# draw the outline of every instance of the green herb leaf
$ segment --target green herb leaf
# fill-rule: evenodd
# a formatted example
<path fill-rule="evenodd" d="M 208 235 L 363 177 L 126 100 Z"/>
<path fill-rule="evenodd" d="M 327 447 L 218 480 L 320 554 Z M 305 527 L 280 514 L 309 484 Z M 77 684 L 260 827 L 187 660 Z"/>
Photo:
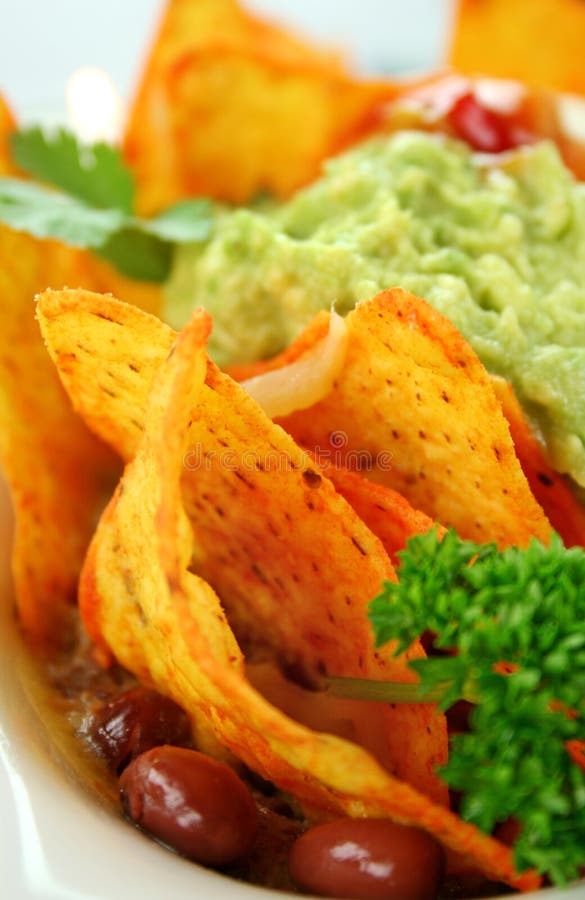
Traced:
<path fill-rule="evenodd" d="M 114 209 L 130 215 L 133 211 L 134 197 L 134 186 L 132 173 L 125 164 L 119 150 L 105 143 L 99 143 L 89 146 L 81 145 L 74 135 L 62 129 L 51 135 L 46 135 L 38 126 L 12 134 L 10 139 L 13 158 L 20 169 L 37 179 L 55 187 L 85 203 L 99 209 Z"/>
<path fill-rule="evenodd" d="M 98 248 L 104 245 L 124 224 L 126 217 L 118 210 L 93 209 L 66 195 L 40 186 L 31 182 L 15 179 L 1 178 L 0 183 L 0 221 L 17 231 L 23 231 L 41 239 L 52 238 L 83 248 Z"/>
<path fill-rule="evenodd" d="M 585 773 L 566 752 L 568 740 L 585 740 L 585 554 L 581 548 L 566 549 L 555 535 L 548 548 L 535 541 L 526 549 L 511 548 L 499 553 L 495 545 L 479 546 L 459 539 L 453 531 L 448 532 L 441 541 L 435 531 L 412 539 L 401 556 L 398 584 L 387 584 L 370 606 L 370 615 L 378 646 L 395 639 L 403 650 L 425 631 L 435 635 L 434 646 L 454 653 L 411 662 L 419 674 L 423 691 L 441 692 L 443 708 L 472 693 L 477 703 L 470 718 L 471 731 L 454 737 L 448 764 L 441 772 L 450 786 L 463 792 L 461 815 L 488 833 L 499 823 L 513 816 L 522 826 L 514 850 L 518 870 L 533 867 L 561 885 L 577 877 L 585 859 Z M 510 664 L 507 672 L 501 669 L 501 662 Z"/>
<path fill-rule="evenodd" d="M 173 244 L 207 241 L 212 231 L 213 205 L 205 199 L 185 200 L 150 220 L 142 220 L 133 216 L 134 189 L 133 178 L 117 149 L 102 143 L 89 146 L 80 145 L 74 135 L 62 130 L 49 137 L 38 127 L 15 133 L 11 138 L 13 159 L 22 170 L 53 189 L 31 182 L 5 178 L 0 180 L 0 221 L 18 231 L 23 231 L 39 238 L 53 238 L 78 247 L 92 249 L 128 277 L 156 282 L 163 282 L 170 272 Z"/>
<path fill-rule="evenodd" d="M 160 283 L 166 279 L 170 271 L 172 256 L 172 245 L 155 237 L 138 226 L 134 228 L 130 225 L 115 232 L 103 246 L 97 248 L 98 254 L 110 262 L 123 274 L 131 278 Z"/>
<path fill-rule="evenodd" d="M 142 227 L 144 231 L 163 240 L 175 243 L 187 243 L 205 241 L 211 236 L 213 217 L 213 209 L 210 200 L 198 199 L 180 201 L 154 218 L 143 223 Z"/>

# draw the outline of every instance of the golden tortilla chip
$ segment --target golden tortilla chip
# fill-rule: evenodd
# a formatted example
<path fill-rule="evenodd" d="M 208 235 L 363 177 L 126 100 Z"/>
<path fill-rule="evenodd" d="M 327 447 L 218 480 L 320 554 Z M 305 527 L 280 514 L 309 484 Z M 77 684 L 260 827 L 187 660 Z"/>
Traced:
<path fill-rule="evenodd" d="M 503 379 L 493 376 L 492 383 L 509 425 L 516 452 L 531 489 L 555 530 L 559 533 L 566 546 L 585 546 L 585 510 L 578 501 L 568 481 L 551 467 L 547 460 L 545 449 L 537 438 L 525 416 L 521 406 L 515 395 L 511 384 Z"/>
<path fill-rule="evenodd" d="M 530 85 L 550 88 L 561 92 L 585 94 L 585 71 L 583 67 L 583 37 L 585 33 L 585 5 L 577 0 L 515 0 L 511 3 L 507 0 L 459 0 L 449 60 L 458 71 L 474 74 L 480 73 L 499 77 L 516 79 Z"/>
<path fill-rule="evenodd" d="M 279 420 L 281 425 L 303 446 L 351 469 L 352 457 L 362 459 L 363 472 L 369 479 L 399 492 L 415 507 L 445 526 L 453 526 L 461 536 L 481 543 L 495 541 L 502 547 L 512 544 L 524 545 L 534 536 L 546 542 L 552 529 L 534 497 L 518 462 L 509 430 L 488 375 L 475 353 L 453 326 L 427 303 L 398 288 L 361 304 L 346 317 L 349 338 L 347 359 L 331 393 L 312 407 Z"/>
<path fill-rule="evenodd" d="M 84 275 L 84 256 L 80 252 L 53 242 L 42 242 L 0 226 L 0 458 L 10 489 L 15 512 L 15 534 L 12 563 L 16 597 L 20 620 L 31 641 L 39 647 L 51 647 L 67 638 L 68 610 L 76 595 L 77 580 L 83 557 L 114 470 L 114 459 L 76 417 L 45 350 L 34 315 L 34 294 L 44 286 L 76 282 Z"/>
<path fill-rule="evenodd" d="M 323 160 L 372 130 L 381 117 L 384 102 L 398 93 L 398 86 L 389 82 L 353 80 L 335 55 L 319 50 L 292 35 L 245 12 L 234 0 L 170 0 L 133 106 L 124 143 L 125 155 L 137 178 L 139 211 L 147 216 L 187 196 L 201 194 L 228 201 L 243 202 L 264 191 L 283 198 L 316 176 Z"/>
<path fill-rule="evenodd" d="M 94 538 L 82 580 L 81 603 L 92 608 L 107 641 L 122 663 L 180 703 L 194 719 L 195 731 L 206 747 L 213 746 L 213 736 L 247 765 L 298 799 L 313 816 L 354 815 L 388 816 L 429 830 L 449 847 L 470 857 L 488 876 L 525 888 L 538 886 L 538 877 L 532 873 L 516 876 L 509 848 L 481 833 L 380 767 L 366 751 L 340 738 L 306 729 L 273 707 L 247 682 L 243 659 L 217 596 L 207 583 L 192 571 L 201 532 L 192 533 L 182 504 L 181 483 L 185 484 L 185 461 L 203 430 L 193 428 L 205 397 L 206 360 L 204 342 L 210 323 L 204 313 L 197 313 L 177 341 L 166 363 L 159 369 L 146 418 L 144 435 Z M 350 570 L 355 563 L 363 579 L 372 565 L 372 556 L 352 557 L 349 546 L 340 546 L 341 558 L 330 561 L 337 574 L 353 580 Z M 306 627 L 307 610 L 290 598 L 297 611 L 296 630 L 301 635 Z M 348 649 L 347 620 L 337 622 L 338 642 Z M 297 556 L 287 563 L 296 572 L 303 546 L 297 545 Z M 306 473 L 308 460 L 291 449 L 291 458 L 299 459 Z M 224 403 L 224 413 L 237 424 L 238 415 Z M 299 469 L 280 481 L 303 480 Z M 284 557 L 291 549 L 283 535 L 281 551 Z M 309 631 L 304 638 L 319 643 L 319 635 Z M 221 379 L 213 384 L 220 397 L 224 392 Z M 272 616 L 286 612 L 283 607 L 272 606 Z M 316 498 L 325 485 L 311 486 Z M 288 489 L 282 499 L 285 506 L 292 492 Z M 272 520 L 272 509 L 265 508 L 268 523 Z M 254 591 L 250 586 L 249 601 L 254 603 Z M 313 542 L 319 542 L 319 531 L 314 531 Z M 323 621 L 315 625 L 325 635 Z M 251 447 L 258 437 L 252 430 Z"/>
<path fill-rule="evenodd" d="M 15 513 L 15 533 L 12 564 L 16 600 L 20 620 L 31 642 L 40 649 L 51 649 L 67 639 L 69 611 L 76 595 L 78 574 L 97 516 L 118 468 L 113 456 L 90 433 L 74 414 L 44 347 L 34 313 L 34 294 L 50 286 L 83 285 L 104 291 L 115 290 L 126 299 L 144 303 L 154 311 L 160 306 L 160 289 L 124 278 L 106 263 L 85 252 L 51 241 L 40 241 L 0 225 L 0 461 L 9 486 Z M 15 125 L 14 118 L 0 95 L 0 176 L 18 174 L 11 160 L 8 138 Z"/>
<path fill-rule="evenodd" d="M 0 93 L 0 176 L 5 176 L 14 174 L 15 168 L 12 162 L 9 144 L 9 137 L 16 126 L 16 124 L 8 105 Z"/>
<path fill-rule="evenodd" d="M 275 426 L 242 388 L 208 360 L 205 383 L 191 409 L 190 446 L 183 460 L 183 500 L 195 535 L 192 568 L 216 589 L 249 659 L 272 658 L 288 670 L 312 683 L 324 673 L 412 681 L 413 673 L 399 660 L 375 653 L 365 608 L 384 580 L 395 576 L 385 549 L 309 457 L 282 430 Z M 126 461 L 132 458 L 140 442 L 149 390 L 176 337 L 170 328 L 135 308 L 89 292 L 64 291 L 43 293 L 38 302 L 38 315 L 47 345 L 74 405 L 95 432 L 114 447 Z M 432 769 L 446 754 L 444 719 L 429 707 L 404 706 L 378 716 L 393 770 L 434 797 L 446 797 Z M 93 640 L 100 642 L 101 626 L 86 603 L 83 613 Z M 422 649 L 416 644 L 408 653 L 420 656 Z"/>

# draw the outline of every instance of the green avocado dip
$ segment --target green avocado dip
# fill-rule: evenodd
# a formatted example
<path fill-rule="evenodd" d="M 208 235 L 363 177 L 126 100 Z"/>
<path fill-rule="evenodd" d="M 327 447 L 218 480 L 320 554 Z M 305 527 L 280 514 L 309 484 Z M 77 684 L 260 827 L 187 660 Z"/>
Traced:
<path fill-rule="evenodd" d="M 215 317 L 210 351 L 220 365 L 263 358 L 285 347 L 320 309 L 334 307 L 341 314 L 385 288 L 399 285 L 421 296 L 449 318 L 473 346 L 488 369 L 509 379 L 547 444 L 553 465 L 585 487 L 585 184 L 576 183 L 551 143 L 539 143 L 496 158 L 476 155 L 467 146 L 444 137 L 418 132 L 404 132 L 370 141 L 328 162 L 320 179 L 282 205 L 260 205 L 253 209 L 220 210 L 211 240 L 203 246 L 188 245 L 178 249 L 167 289 L 167 319 L 179 328 L 195 305 L 204 305 Z"/>

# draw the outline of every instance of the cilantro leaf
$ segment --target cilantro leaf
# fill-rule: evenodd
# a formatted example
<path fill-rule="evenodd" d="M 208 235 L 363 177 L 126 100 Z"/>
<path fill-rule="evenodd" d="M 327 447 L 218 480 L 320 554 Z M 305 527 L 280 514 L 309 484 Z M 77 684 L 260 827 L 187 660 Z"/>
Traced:
<path fill-rule="evenodd" d="M 123 274 L 131 278 L 155 282 L 163 282 L 169 274 L 172 258 L 172 245 L 149 233 L 138 224 L 134 225 L 129 224 L 111 235 L 107 242 L 96 251 L 101 257 L 109 261 Z"/>
<path fill-rule="evenodd" d="M 10 139 L 13 158 L 19 168 L 36 179 L 53 186 L 91 206 L 101 209 L 115 209 L 131 215 L 134 204 L 134 185 L 132 173 L 125 164 L 119 150 L 105 143 L 97 143 L 91 146 L 86 146 L 79 143 L 74 135 L 62 129 L 51 135 L 45 134 L 41 128 L 34 127 L 12 134 Z"/>
<path fill-rule="evenodd" d="M 518 870 L 533 867 L 561 885 L 577 877 L 585 859 L 585 771 L 572 760 L 567 748 L 570 741 L 585 741 L 585 552 L 580 548 L 566 549 L 556 535 L 547 547 L 535 541 L 526 549 L 510 548 L 500 553 L 494 545 L 481 546 L 460 540 L 454 532 L 448 532 L 441 541 L 434 531 L 412 539 L 401 556 L 398 584 L 387 584 L 370 606 L 370 616 L 378 646 L 395 638 L 402 650 L 425 631 L 435 634 L 434 647 L 453 651 L 452 655 L 419 659 L 411 663 L 421 677 L 421 693 L 441 688 L 443 709 L 471 693 L 476 703 L 470 718 L 470 732 L 454 736 L 448 765 L 440 772 L 451 787 L 463 792 L 461 816 L 488 832 L 511 816 L 522 826 L 513 851 Z"/>
<path fill-rule="evenodd" d="M 212 205 L 209 200 L 198 198 L 190 200 L 181 201 L 153 218 L 143 223 L 142 227 L 145 232 L 164 240 L 176 243 L 186 243 L 204 241 L 210 237 L 212 228 L 213 214 Z"/>
<path fill-rule="evenodd" d="M 89 146 L 81 145 L 73 135 L 62 129 L 50 137 L 37 127 L 11 135 L 13 159 L 22 170 L 44 183 L 0 177 L 0 222 L 41 239 L 52 238 L 82 248 L 91 249 L 114 265 L 120 272 L 135 279 L 162 282 L 169 276 L 174 244 L 206 241 L 211 234 L 213 223 L 213 207 L 209 200 L 199 198 L 182 201 L 149 221 L 133 216 L 134 192 L 133 177 L 117 149 L 102 143 Z"/>
<path fill-rule="evenodd" d="M 57 239 L 71 245 L 92 250 L 109 261 L 123 274 L 136 279 L 161 282 L 168 277 L 172 260 L 173 242 L 198 242 L 207 239 L 212 232 L 213 210 L 211 203 L 201 200 L 185 201 L 176 215 L 173 209 L 149 221 L 126 215 L 118 209 L 96 209 L 64 193 L 30 182 L 9 178 L 0 178 L 0 221 L 18 231 L 23 231 L 39 238 Z"/>
<path fill-rule="evenodd" d="M 118 210 L 93 209 L 66 195 L 40 186 L 36 184 L 16 179 L 2 178 L 0 182 L 0 221 L 17 231 L 24 231 L 38 238 L 53 238 L 83 248 L 98 248 L 105 244 L 123 225 L 126 217 Z"/>

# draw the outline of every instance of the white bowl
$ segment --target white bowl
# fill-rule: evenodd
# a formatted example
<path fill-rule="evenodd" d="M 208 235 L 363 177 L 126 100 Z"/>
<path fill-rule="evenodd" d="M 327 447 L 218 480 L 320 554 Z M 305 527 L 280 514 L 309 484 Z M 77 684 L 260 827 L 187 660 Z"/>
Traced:
<path fill-rule="evenodd" d="M 63 755 L 63 734 L 55 735 L 54 721 L 40 699 L 41 690 L 28 652 L 20 638 L 14 621 L 9 568 L 11 517 L 6 488 L 0 480 L 0 685 L 0 897 L 4 900 L 159 900 L 164 896 L 177 900 L 283 900 L 290 895 L 249 886 L 188 862 L 167 851 L 132 828 L 101 795 L 97 784 L 76 771 L 70 754 Z M 585 900 L 585 884 L 562 890 L 554 889 L 523 895 L 541 900 Z"/>

